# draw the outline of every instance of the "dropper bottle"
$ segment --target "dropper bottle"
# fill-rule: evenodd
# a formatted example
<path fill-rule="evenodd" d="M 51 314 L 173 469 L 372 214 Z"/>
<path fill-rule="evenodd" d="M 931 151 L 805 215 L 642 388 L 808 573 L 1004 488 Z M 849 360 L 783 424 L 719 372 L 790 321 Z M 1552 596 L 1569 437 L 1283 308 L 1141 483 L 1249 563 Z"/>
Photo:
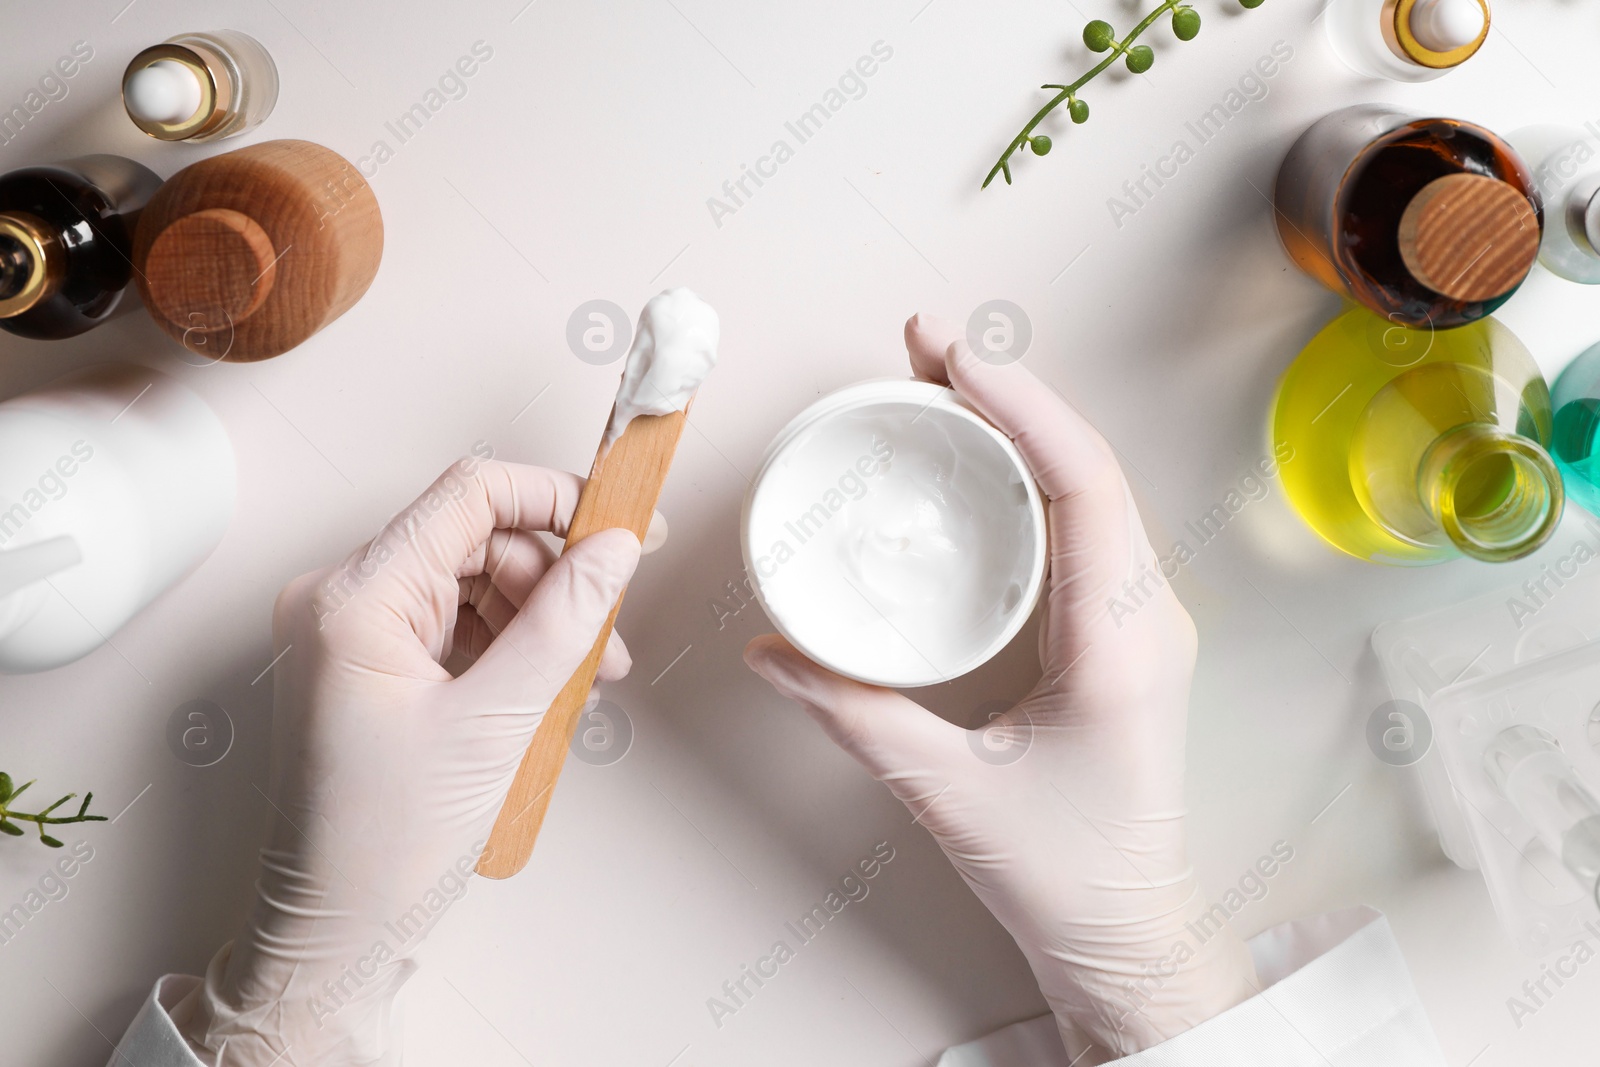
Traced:
<path fill-rule="evenodd" d="M 1586 128 L 1546 125 L 1523 128 L 1507 138 L 1527 163 L 1546 210 L 1546 224 L 1540 251 L 1540 263 L 1560 277 L 1586 284 L 1600 284 L 1600 146 L 1592 123 Z"/>
<path fill-rule="evenodd" d="M 279 75 L 268 51 L 253 38 L 236 30 L 181 34 L 139 53 L 127 67 L 123 81 L 123 99 L 128 115 L 142 131 L 160 140 L 207 142 L 241 134 L 260 124 L 275 107 L 279 90 Z"/>
<path fill-rule="evenodd" d="M 1328 34 L 1336 54 L 1353 70 L 1366 76 L 1404 82 L 1418 82 L 1438 78 L 1473 57 L 1487 38 L 1492 20 L 1488 0 L 1332 0 L 1325 14 Z"/>

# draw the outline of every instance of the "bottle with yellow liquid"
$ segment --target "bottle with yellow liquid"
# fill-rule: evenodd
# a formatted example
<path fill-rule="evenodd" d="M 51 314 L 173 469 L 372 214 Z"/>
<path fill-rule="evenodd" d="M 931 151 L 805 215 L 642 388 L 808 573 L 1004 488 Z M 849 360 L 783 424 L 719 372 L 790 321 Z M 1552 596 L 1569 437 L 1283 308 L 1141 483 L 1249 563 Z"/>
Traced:
<path fill-rule="evenodd" d="M 1520 558 L 1539 548 L 1555 532 L 1565 500 L 1561 478 L 1547 450 L 1552 438 L 1552 407 L 1548 388 L 1530 354 L 1510 330 L 1489 317 L 1454 330 L 1430 331 L 1399 326 L 1358 306 L 1335 319 L 1310 342 L 1282 378 L 1276 402 L 1272 435 L 1279 453 L 1292 455 L 1280 468 L 1286 494 L 1303 519 L 1332 546 L 1364 560 L 1404 566 L 1428 565 L 1463 556 L 1495 563 Z"/>

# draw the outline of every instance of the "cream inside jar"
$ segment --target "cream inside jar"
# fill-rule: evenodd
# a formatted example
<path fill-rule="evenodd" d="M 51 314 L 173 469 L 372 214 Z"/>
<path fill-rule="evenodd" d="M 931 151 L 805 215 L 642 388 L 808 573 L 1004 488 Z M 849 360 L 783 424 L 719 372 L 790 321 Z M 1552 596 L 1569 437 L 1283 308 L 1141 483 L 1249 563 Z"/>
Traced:
<path fill-rule="evenodd" d="M 966 673 L 994 656 L 1016 635 L 1037 602 L 1045 575 L 1047 539 L 1042 497 L 1013 443 L 945 387 L 914 381 L 864 382 L 828 395 L 795 418 L 771 444 L 743 508 L 742 541 L 746 565 L 761 603 L 777 628 L 805 655 L 839 673 L 864 682 L 904 688 L 935 684 Z"/>

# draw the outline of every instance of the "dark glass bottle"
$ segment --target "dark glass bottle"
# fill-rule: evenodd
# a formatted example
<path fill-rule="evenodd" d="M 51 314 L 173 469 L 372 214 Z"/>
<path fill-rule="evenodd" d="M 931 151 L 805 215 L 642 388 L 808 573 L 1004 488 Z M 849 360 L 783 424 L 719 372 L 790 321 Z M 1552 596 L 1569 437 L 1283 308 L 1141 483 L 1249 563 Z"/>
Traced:
<path fill-rule="evenodd" d="M 0 176 L 0 329 L 29 338 L 54 339 L 80 335 L 109 318 L 117 308 L 132 277 L 132 237 L 139 212 L 162 183 L 160 178 L 146 167 L 115 155 L 92 155 L 53 165 L 26 168 Z"/>
<path fill-rule="evenodd" d="M 1275 197 L 1278 231 L 1291 258 L 1310 275 L 1395 323 L 1418 328 L 1451 328 L 1485 318 L 1512 296 L 1536 260 L 1544 223 L 1543 206 L 1528 167 L 1504 140 L 1480 126 L 1458 120 L 1418 117 L 1381 105 L 1359 105 L 1332 113 L 1311 126 L 1289 152 L 1278 174 Z"/>

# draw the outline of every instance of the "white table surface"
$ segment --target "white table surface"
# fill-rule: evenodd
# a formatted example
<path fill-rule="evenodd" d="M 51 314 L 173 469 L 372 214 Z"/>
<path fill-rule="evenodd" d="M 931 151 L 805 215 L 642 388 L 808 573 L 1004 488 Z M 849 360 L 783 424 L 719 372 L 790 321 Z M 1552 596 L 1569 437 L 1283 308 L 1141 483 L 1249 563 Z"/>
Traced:
<path fill-rule="evenodd" d="M 579 362 L 563 342 L 567 315 L 583 301 L 606 297 L 631 311 L 665 285 L 691 284 L 722 312 L 724 362 L 699 399 L 663 501 L 673 538 L 643 566 L 621 617 L 636 662 L 633 678 L 604 689 L 635 723 L 634 750 L 609 768 L 570 763 L 530 870 L 514 881 L 476 884 L 436 933 L 405 998 L 408 1063 L 908 1066 L 1044 1007 L 1021 957 L 902 808 L 741 664 L 740 647 L 765 624 L 755 606 L 718 627 L 710 604 L 741 571 L 735 520 L 746 482 L 771 434 L 815 396 L 863 377 L 905 374 L 900 323 L 919 308 L 962 319 L 981 301 L 1002 296 L 1026 308 L 1037 334 L 1026 363 L 1069 395 L 1115 443 L 1158 548 L 1225 496 L 1264 454 L 1264 418 L 1277 375 L 1339 302 L 1292 268 L 1278 247 L 1264 191 L 1297 131 L 1332 107 L 1377 98 L 1496 127 L 1595 117 L 1597 9 L 1576 0 L 1502 2 L 1492 39 L 1467 68 L 1422 87 L 1364 82 L 1337 64 L 1306 0 L 1271 0 L 1254 13 L 1199 0 L 1206 27 L 1193 45 L 1157 31 L 1154 71 L 1095 83 L 1086 127 L 1053 122 L 1054 154 L 1019 160 L 1014 188 L 977 189 L 995 154 L 1044 97 L 1036 86 L 1083 70 L 1085 18 L 1131 19 L 1115 0 L 989 4 L 965 0 L 820 0 L 787 6 L 714 0 L 386 2 L 99 0 L 5 11 L 0 103 L 10 107 L 77 39 L 91 42 L 95 58 L 0 154 L 3 169 L 94 151 L 124 152 L 165 174 L 226 146 L 175 146 L 148 141 L 120 114 L 118 79 L 132 53 L 177 32 L 231 26 L 258 36 L 282 66 L 278 111 L 247 139 L 306 137 L 358 159 L 480 39 L 494 56 L 373 178 L 386 221 L 385 262 L 366 299 L 306 346 L 263 365 L 192 368 L 138 315 L 63 344 L 0 338 L 0 395 L 11 396 L 76 366 L 111 358 L 162 367 L 200 390 L 225 420 L 237 447 L 242 497 L 229 535 L 202 569 L 80 664 L 0 682 L 0 765 L 53 791 L 90 788 L 117 824 L 77 828 L 96 856 L 0 955 L 0 1061 L 98 1067 L 158 973 L 200 970 L 250 900 L 269 724 L 269 604 L 286 579 L 345 553 L 480 438 L 504 457 L 586 470 L 618 371 Z M 1217 896 L 1279 839 L 1296 857 L 1235 921 L 1248 933 L 1295 916 L 1365 901 L 1388 911 L 1452 1064 L 1570 1063 L 1590 1041 L 1600 968 L 1588 968 L 1519 1028 L 1505 1003 L 1540 966 L 1514 949 L 1495 922 L 1482 880 L 1441 857 L 1412 782 L 1367 751 L 1362 727 L 1384 693 L 1367 640 L 1374 625 L 1525 578 L 1578 537 L 1574 517 L 1543 555 L 1497 569 L 1469 563 L 1397 572 L 1338 557 L 1299 526 L 1276 489 L 1203 549 L 1175 583 L 1203 633 L 1190 739 L 1193 854 Z M 705 1003 L 880 840 L 897 853 L 870 891 L 719 1029 Z M 1269 88 L 1119 229 L 1105 203 L 1281 39 L 1295 51 Z M 719 228 L 705 204 L 880 39 L 894 53 L 854 99 Z M 1600 335 L 1600 294 L 1539 272 L 1503 313 L 1551 374 Z M 207 770 L 179 764 L 163 740 L 172 709 L 196 697 L 221 703 L 239 730 L 230 756 Z M 1019 695 L 1035 680 L 1029 632 L 994 664 L 926 698 L 964 723 L 984 701 Z M 23 841 L 0 845 L 0 910 L 21 899 L 54 857 Z"/>

